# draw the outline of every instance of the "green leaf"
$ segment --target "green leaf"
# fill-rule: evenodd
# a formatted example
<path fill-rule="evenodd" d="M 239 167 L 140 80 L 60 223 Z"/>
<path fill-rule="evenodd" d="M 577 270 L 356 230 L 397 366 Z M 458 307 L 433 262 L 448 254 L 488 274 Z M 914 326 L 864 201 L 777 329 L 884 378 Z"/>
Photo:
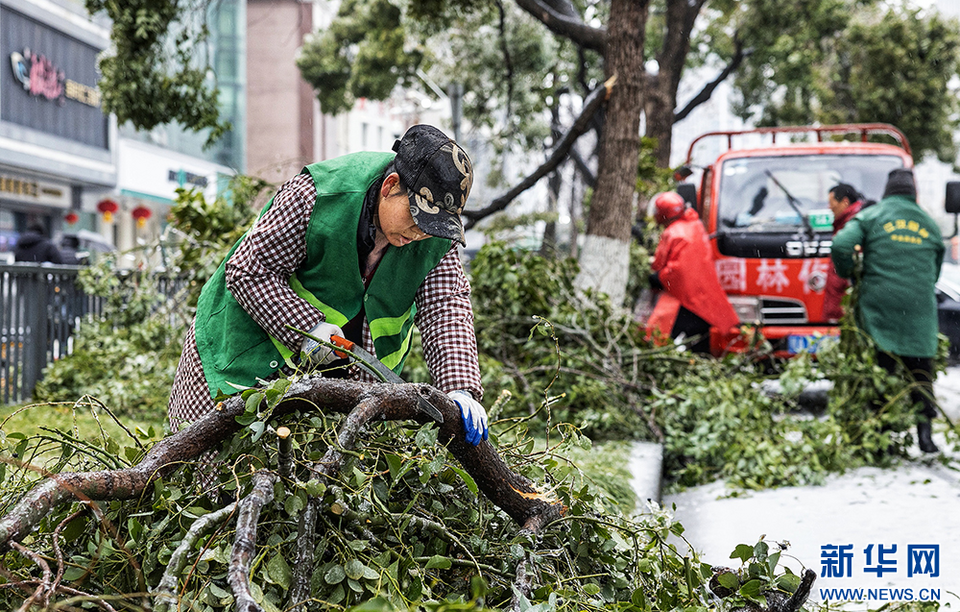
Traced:
<path fill-rule="evenodd" d="M 764 606 L 766 605 L 766 601 L 764 597 L 760 595 L 762 583 L 759 579 L 753 579 L 741 586 L 738 593 L 743 597 L 749 600 Z"/>
<path fill-rule="evenodd" d="M 251 442 L 257 442 L 262 436 L 265 430 L 266 423 L 263 421 L 255 421 L 249 426 L 252 433 L 251 438 Z"/>
<path fill-rule="evenodd" d="M 730 555 L 730 559 L 737 558 L 744 562 L 748 561 L 752 557 L 754 553 L 754 547 L 744 544 L 738 544 L 735 549 Z"/>
<path fill-rule="evenodd" d="M 777 587 L 782 590 L 791 593 L 795 592 L 801 583 L 801 578 L 797 575 L 788 573 L 777 578 Z"/>
<path fill-rule="evenodd" d="M 292 495 L 288 495 L 284 501 L 284 509 L 288 515 L 297 516 L 306 506 L 306 500 L 303 496 L 305 492 L 301 491 L 297 491 L 297 493 Z"/>
<path fill-rule="evenodd" d="M 452 563 L 450 559 L 444 556 L 439 555 L 435 555 L 429 559 L 424 569 L 448 569 L 452 567 Z"/>
<path fill-rule="evenodd" d="M 136 461 L 140 455 L 140 450 L 136 447 L 128 446 L 123 449 L 124 456 L 128 461 L 132 463 Z"/>
<path fill-rule="evenodd" d="M 292 571 L 283 555 L 279 554 L 273 554 L 270 558 L 266 565 L 267 577 L 272 583 L 280 586 L 285 590 L 289 588 L 292 577 Z"/>
<path fill-rule="evenodd" d="M 254 414 L 258 413 L 261 402 L 263 402 L 265 398 L 265 394 L 261 391 L 255 391 L 251 393 L 250 390 L 244 392 L 245 402 L 245 414 L 250 413 Z"/>
<path fill-rule="evenodd" d="M 458 474 L 464 482 L 469 490 L 475 495 L 478 494 L 479 490 L 478 486 L 472 477 L 464 470 L 458 467 L 452 465 L 448 467 Z"/>
<path fill-rule="evenodd" d="M 589 595 L 595 595 L 599 593 L 601 589 L 599 585 L 592 583 L 588 583 L 582 586 L 584 592 Z"/>
<path fill-rule="evenodd" d="M 341 583 L 346 578 L 346 574 L 342 565 L 334 565 L 324 574 L 324 581 L 328 584 L 333 585 Z"/>
<path fill-rule="evenodd" d="M 305 483 L 305 489 L 307 494 L 312 497 L 317 497 L 321 496 L 325 493 L 326 489 L 326 485 L 317 479 L 311 479 Z"/>
<path fill-rule="evenodd" d="M 719 574 L 717 578 L 720 585 L 733 591 L 739 590 L 739 581 L 733 572 L 724 572 Z"/>
<path fill-rule="evenodd" d="M 770 577 L 776 574 L 776 569 L 779 562 L 780 554 L 779 550 L 771 555 L 768 556 L 766 562 Z"/>
<path fill-rule="evenodd" d="M 396 481 L 404 460 L 398 455 L 391 453 L 386 453 L 385 458 L 387 462 L 391 477 L 391 478 Z"/>
<path fill-rule="evenodd" d="M 344 570 L 347 577 L 353 580 L 358 580 L 363 577 L 366 567 L 363 563 L 356 559 L 351 559 L 344 565 Z"/>
<path fill-rule="evenodd" d="M 421 427 L 418 431 L 415 437 L 415 442 L 418 447 L 422 449 L 428 449 L 435 446 L 440 430 L 429 423 Z"/>

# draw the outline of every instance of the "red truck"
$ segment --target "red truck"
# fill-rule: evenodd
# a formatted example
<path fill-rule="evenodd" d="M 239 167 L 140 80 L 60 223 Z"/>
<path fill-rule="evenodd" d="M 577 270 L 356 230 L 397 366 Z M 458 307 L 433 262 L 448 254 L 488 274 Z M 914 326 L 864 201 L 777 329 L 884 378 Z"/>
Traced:
<path fill-rule="evenodd" d="M 914 166 L 908 141 L 900 130 L 889 124 L 847 124 L 843 125 L 759 128 L 750 130 L 709 132 L 696 138 L 689 147 L 686 163 L 678 173 L 685 178 L 693 175 L 695 149 L 709 139 L 725 139 L 727 149 L 706 166 L 700 166 L 699 189 L 692 183 L 680 183 L 677 191 L 698 211 L 709 235 L 720 281 L 742 323 L 756 325 L 780 357 L 792 355 L 802 350 L 815 351 L 818 337 L 837 334 L 836 325 L 822 317 L 823 295 L 830 258 L 833 215 L 828 205 L 828 189 L 841 182 L 851 184 L 869 200 L 880 200 L 890 169 Z M 710 344 L 714 355 L 739 347 L 714 329 Z M 882 135 L 890 144 L 870 141 Z"/>

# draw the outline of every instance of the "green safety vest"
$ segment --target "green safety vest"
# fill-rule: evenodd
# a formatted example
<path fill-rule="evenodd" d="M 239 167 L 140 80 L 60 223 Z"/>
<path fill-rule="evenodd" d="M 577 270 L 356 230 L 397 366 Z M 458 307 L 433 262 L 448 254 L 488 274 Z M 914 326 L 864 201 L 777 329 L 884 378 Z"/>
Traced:
<path fill-rule="evenodd" d="M 417 290 L 429 273 L 449 250 L 450 240 L 431 238 L 401 247 L 388 247 L 367 289 L 363 285 L 357 253 L 357 231 L 365 194 L 393 159 L 395 154 L 365 152 L 347 155 L 308 166 L 302 171 L 313 178 L 317 191 L 317 198 L 306 231 L 306 259 L 290 280 L 291 287 L 304 299 L 323 312 L 328 322 L 342 327 L 364 309 L 376 351 L 382 362 L 399 374 L 410 348 Z M 198 303 L 195 326 L 197 347 L 211 396 L 235 393 L 242 388 L 256 386 L 258 378 L 268 378 L 281 368 L 291 351 L 269 335 L 247 314 L 226 287 L 225 264 L 239 245 L 239 240 L 202 290 Z M 274 203 L 271 199 L 264 212 Z"/>

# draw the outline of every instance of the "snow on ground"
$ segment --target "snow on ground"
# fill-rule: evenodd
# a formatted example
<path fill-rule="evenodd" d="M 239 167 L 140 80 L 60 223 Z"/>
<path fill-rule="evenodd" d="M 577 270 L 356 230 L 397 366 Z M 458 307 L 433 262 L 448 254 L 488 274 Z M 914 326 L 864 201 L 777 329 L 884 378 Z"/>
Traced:
<path fill-rule="evenodd" d="M 942 421 L 936 424 L 934 438 L 951 462 L 921 456 L 916 450 L 911 460 L 893 469 L 865 468 L 829 478 L 824 486 L 792 487 L 748 493 L 740 497 L 724 497 L 729 493 L 720 482 L 664 497 L 663 504 L 667 509 L 676 504 L 675 516 L 686 527 L 685 538 L 710 564 L 736 567 L 739 563 L 728 556 L 739 543 L 753 545 L 763 535 L 768 543 L 786 541 L 791 543 L 782 560 L 797 574 L 803 566 L 816 570 L 818 576 L 810 601 L 839 598 L 825 589 L 861 589 L 862 609 L 875 609 L 889 602 L 938 597 L 942 603 L 960 604 L 960 470 L 960 452 L 946 448 Z M 953 422 L 960 418 L 960 367 L 952 367 L 936 381 L 935 391 L 944 411 Z M 851 546 L 849 571 L 835 560 L 840 546 Z M 932 556 L 923 558 L 932 545 L 939 546 L 937 577 Z"/>

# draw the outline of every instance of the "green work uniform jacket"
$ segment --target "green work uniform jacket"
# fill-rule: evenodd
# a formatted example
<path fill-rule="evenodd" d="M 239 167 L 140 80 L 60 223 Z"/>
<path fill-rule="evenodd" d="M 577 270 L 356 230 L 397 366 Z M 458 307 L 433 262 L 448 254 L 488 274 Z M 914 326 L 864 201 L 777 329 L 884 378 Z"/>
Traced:
<path fill-rule="evenodd" d="M 897 195 L 888 197 L 856 214 L 835 236 L 832 245 L 832 259 L 839 275 L 849 278 L 854 274 L 856 245 L 862 246 L 863 262 L 856 316 L 858 325 L 871 336 L 881 350 L 900 356 L 926 358 L 936 356 L 938 327 L 935 285 L 939 277 L 945 248 L 940 230 L 934 221 L 911 197 Z"/>
<path fill-rule="evenodd" d="M 394 154 L 365 152 L 347 155 L 307 166 L 302 173 L 310 174 L 316 187 L 317 197 L 305 232 L 306 258 L 289 281 L 297 294 L 323 313 L 326 321 L 341 327 L 363 311 L 368 322 L 376 353 L 383 363 L 398 373 L 408 352 L 416 309 L 415 296 L 424 279 L 450 249 L 450 240 L 432 238 L 386 250 L 367 288 L 363 283 L 358 259 L 357 232 L 366 193 L 394 158 Z M 274 374 L 293 353 L 277 340 L 268 335 L 240 305 L 226 286 L 225 264 L 245 236 L 233 248 L 203 289 L 198 301 L 195 327 L 198 352 L 211 395 L 232 394 Z M 271 199 L 264 212 L 274 203 Z"/>

